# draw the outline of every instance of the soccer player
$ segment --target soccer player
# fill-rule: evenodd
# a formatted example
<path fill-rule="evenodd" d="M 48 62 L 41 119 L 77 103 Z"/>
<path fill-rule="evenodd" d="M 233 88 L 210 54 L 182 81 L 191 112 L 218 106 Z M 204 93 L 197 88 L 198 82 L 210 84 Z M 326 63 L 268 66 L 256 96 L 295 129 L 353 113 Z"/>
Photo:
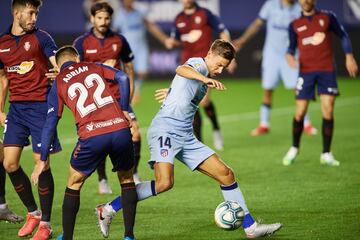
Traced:
<path fill-rule="evenodd" d="M 229 32 L 221 22 L 220 19 L 207 9 L 201 7 L 193 0 L 182 0 L 183 6 L 183 11 L 179 13 L 175 19 L 174 27 L 171 38 L 166 42 L 166 47 L 171 48 L 177 46 L 182 46 L 181 59 L 181 64 L 183 64 L 191 57 L 205 57 L 210 46 L 213 40 L 213 32 L 217 33 L 221 39 L 230 40 L 230 36 Z M 206 114 L 212 123 L 214 147 L 218 150 L 222 150 L 224 143 L 223 137 L 220 131 L 220 126 L 218 122 L 216 111 L 213 103 L 210 98 L 210 91 L 204 98 L 201 104 L 204 108 Z M 199 112 L 197 112 L 194 119 L 194 131 L 196 136 L 200 141 L 202 140 L 201 131 L 202 120 Z M 237 66 L 234 59 L 228 69 L 233 72 Z"/>
<path fill-rule="evenodd" d="M 309 101 L 315 99 L 315 86 L 320 97 L 322 116 L 322 127 L 323 149 L 320 159 L 320 163 L 332 166 L 339 166 L 340 162 L 336 160 L 330 150 L 334 127 L 334 109 L 335 99 L 339 94 L 337 83 L 332 46 L 332 32 L 336 34 L 341 40 L 342 46 L 345 53 L 346 63 L 346 67 L 350 76 L 355 77 L 358 71 L 358 67 L 353 55 L 351 43 L 347 33 L 337 19 L 334 13 L 328 11 L 316 9 L 316 0 L 299 0 L 302 10 L 302 16 L 290 23 L 289 30 L 290 43 L 288 51 L 287 58 L 289 65 L 294 68 L 299 64 L 300 70 L 296 91 L 296 107 L 292 130 L 293 139 L 292 146 L 283 159 L 283 164 L 286 166 L 292 164 L 299 152 L 300 140 L 303 127 L 304 117 L 308 107 Z M 297 63 L 294 55 L 297 47 L 299 54 L 299 63 Z"/>
<path fill-rule="evenodd" d="M 64 197 L 62 213 L 63 235 L 60 239 L 72 240 L 76 216 L 80 206 L 80 190 L 86 178 L 90 176 L 100 162 L 109 154 L 113 167 L 113 171 L 117 172 L 122 191 L 122 202 L 124 209 L 124 218 L 125 234 L 124 239 L 129 240 L 134 239 L 133 228 L 135 220 L 137 197 L 133 176 L 133 146 L 129 127 L 131 119 L 128 112 L 130 90 L 128 78 L 124 73 L 115 69 L 92 63 L 81 63 L 76 49 L 71 46 L 64 46 L 57 51 L 55 56 L 57 65 L 62 69 L 53 84 L 48 97 L 48 113 L 41 140 L 41 161 L 33 171 L 32 180 L 36 184 L 39 176 L 45 167 L 45 162 L 48 157 L 50 146 L 55 133 L 58 122 L 61 117 L 65 105 L 73 112 L 79 138 L 71 156 L 68 182 Z M 115 85 L 120 91 L 119 103 L 109 86 Z"/>
<path fill-rule="evenodd" d="M 139 102 L 140 97 L 139 93 L 143 80 L 147 78 L 148 73 L 149 69 L 149 50 L 147 38 L 146 29 L 151 34 L 163 44 L 165 44 L 165 42 L 168 37 L 156 24 L 151 21 L 140 11 L 134 8 L 134 0 L 121 0 L 123 7 L 116 11 L 112 24 L 113 28 L 121 32 L 125 37 L 129 43 L 135 57 L 134 61 L 135 79 L 135 90 L 134 94 L 133 103 Z"/>
<path fill-rule="evenodd" d="M 45 163 L 45 169 L 40 176 L 38 188 L 41 212 L 38 208 L 33 195 L 29 179 L 20 165 L 20 159 L 23 147 L 29 145 L 29 136 L 31 136 L 35 167 L 40 163 L 41 132 L 46 119 L 47 109 L 46 99 L 50 85 L 48 77 L 48 60 L 55 67 L 54 53 L 57 48 L 54 41 L 48 33 L 35 27 L 42 0 L 12 0 L 12 6 L 13 22 L 9 29 L 0 37 L 0 80 L 2 84 L 0 91 L 0 124 L 5 127 L 4 136 L 4 166 L 17 193 L 28 212 L 24 226 L 18 232 L 19 237 L 29 236 L 38 225 L 39 227 L 32 239 L 48 239 L 52 232 L 50 222 L 54 191 L 54 183 L 48 159 Z M 55 136 L 51 151 L 53 153 L 60 151 L 61 145 Z M 4 111 L 5 100 L 9 90 L 10 94 L 9 98 L 10 104 L 8 115 Z"/>
<path fill-rule="evenodd" d="M 196 170 L 216 180 L 220 185 L 223 196 L 225 200 L 232 200 L 238 202 L 241 206 L 245 213 L 245 218 L 243 223 L 243 227 L 248 238 L 254 238 L 266 235 L 271 234 L 280 229 L 281 223 L 271 224 L 262 224 L 255 222 L 249 212 L 242 194 L 235 179 L 235 175 L 230 167 L 228 167 L 212 149 L 202 143 L 194 136 L 192 122 L 199 103 L 205 95 L 209 87 L 218 90 L 225 90 L 224 85 L 220 82 L 213 79 L 224 70 L 228 66 L 235 56 L 235 50 L 231 43 L 227 41 L 218 39 L 214 42 L 205 58 L 191 58 L 186 61 L 184 65 L 179 66 L 176 70 L 176 75 L 173 80 L 167 96 L 159 111 L 153 120 L 148 131 L 148 143 L 151 155 L 150 164 L 154 169 L 155 181 L 142 182 L 136 185 L 138 199 L 142 200 L 169 190 L 173 187 L 174 179 L 174 158 L 176 158 L 187 166 L 192 170 Z M 117 197 L 113 202 L 98 206 L 96 210 L 98 215 L 99 225 L 104 236 L 107 237 L 111 220 L 115 212 L 121 208 L 121 197 Z"/>
<path fill-rule="evenodd" d="M 0 142 L 0 222 L 1 220 L 8 221 L 14 223 L 18 223 L 23 221 L 24 219 L 23 217 L 16 214 L 11 211 L 6 203 L 5 194 L 5 190 L 6 172 L 3 165 L 4 154 L 3 153 L 3 144 L 1 140 Z"/>
<path fill-rule="evenodd" d="M 262 67 L 262 88 L 264 89 L 263 94 L 262 103 L 260 107 L 260 122 L 259 126 L 251 131 L 251 136 L 257 136 L 267 134 L 270 130 L 270 120 L 273 92 L 281 80 L 282 80 L 286 89 L 295 89 L 298 75 L 298 68 L 292 68 L 288 65 L 285 57 L 288 45 L 288 27 L 291 22 L 301 14 L 301 6 L 294 0 L 268 0 L 263 5 L 259 13 L 259 15 L 239 38 L 233 41 L 237 51 L 240 51 L 245 44 L 250 41 L 255 34 L 259 32 L 266 22 L 266 37 L 263 50 Z M 309 135 L 314 135 L 317 133 L 317 129 L 313 127 L 307 114 L 305 115 L 304 122 L 304 132 Z"/>
<path fill-rule="evenodd" d="M 110 28 L 113 12 L 113 8 L 106 2 L 95 2 L 91 8 L 91 20 L 93 27 L 90 31 L 77 38 L 74 42 L 74 46 L 80 54 L 81 61 L 105 63 L 104 64 L 120 69 L 120 64 L 122 64 L 124 68 L 124 72 L 129 76 L 131 93 L 130 96 L 132 100 L 134 92 L 134 75 L 133 62 L 134 56 L 130 47 L 125 37 L 120 34 L 113 32 Z M 132 118 L 132 138 L 134 143 L 135 159 L 135 173 L 137 173 L 137 167 L 140 159 L 141 145 L 141 141 L 140 128 L 134 112 L 130 108 L 130 115 Z M 99 194 L 110 194 L 113 192 L 107 182 L 107 178 L 105 170 L 105 159 L 97 169 L 99 177 Z M 112 87 L 116 95 L 117 87 Z"/>

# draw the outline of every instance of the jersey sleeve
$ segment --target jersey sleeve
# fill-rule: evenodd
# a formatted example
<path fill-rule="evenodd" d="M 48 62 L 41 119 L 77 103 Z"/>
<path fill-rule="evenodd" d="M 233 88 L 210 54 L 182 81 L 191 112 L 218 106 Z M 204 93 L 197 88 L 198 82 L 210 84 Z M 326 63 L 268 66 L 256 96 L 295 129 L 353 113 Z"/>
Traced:
<path fill-rule="evenodd" d="M 171 29 L 170 36 L 171 37 L 175 39 L 180 40 L 180 34 L 179 30 L 176 25 L 179 14 L 175 19 L 175 20 L 172 25 Z"/>
<path fill-rule="evenodd" d="M 219 17 L 213 14 L 210 10 L 206 9 L 205 10 L 208 20 L 208 22 L 211 28 L 218 33 L 220 33 L 227 30 L 224 24 L 220 21 Z"/>
<path fill-rule="evenodd" d="M 0 59 L 0 69 L 4 69 L 4 65 L 2 61 Z"/>
<path fill-rule="evenodd" d="M 208 75 L 208 70 L 206 65 L 203 59 L 204 58 L 190 58 L 186 63 L 186 65 L 190 66 L 203 75 L 206 76 Z"/>
<path fill-rule="evenodd" d="M 288 28 L 289 42 L 289 46 L 287 52 L 288 53 L 292 55 L 295 55 L 296 50 L 297 46 L 297 36 L 295 31 L 294 30 L 293 23 L 291 23 Z"/>
<path fill-rule="evenodd" d="M 269 17 L 271 8 L 271 4 L 270 0 L 267 0 L 262 6 L 259 12 L 259 13 L 258 17 L 264 21 L 267 21 Z"/>
<path fill-rule="evenodd" d="M 115 80 L 116 80 L 119 86 L 120 93 L 120 97 L 119 104 L 122 110 L 124 111 L 128 111 L 129 110 L 129 106 L 130 100 L 129 102 L 130 96 L 130 88 L 129 79 L 126 74 L 121 71 L 118 71 L 115 76 Z"/>
<path fill-rule="evenodd" d="M 120 36 L 122 39 L 122 43 L 123 43 L 120 55 L 120 60 L 125 63 L 127 63 L 133 60 L 134 59 L 134 55 L 126 38 L 121 35 Z"/>
<path fill-rule="evenodd" d="M 330 28 L 341 40 L 342 47 L 345 53 L 351 53 L 352 51 L 352 47 L 351 42 L 347 33 L 344 28 L 339 22 L 336 16 L 333 12 L 327 12 L 328 16 L 329 14 L 330 22 Z"/>
<path fill-rule="evenodd" d="M 55 80 L 49 93 L 47 101 L 48 107 L 48 111 L 46 120 L 42 131 L 41 140 L 41 153 L 40 160 L 45 161 L 47 160 L 49 153 L 51 145 L 56 134 L 56 130 L 58 122 L 61 117 L 63 110 L 64 103 L 63 102 L 60 98 L 57 92 L 57 87 L 56 80 Z"/>
<path fill-rule="evenodd" d="M 73 47 L 78 51 L 80 58 L 81 61 L 85 60 L 84 59 L 84 55 L 83 46 L 84 38 L 85 37 L 81 36 L 76 39 L 75 40 L 73 43 Z"/>
<path fill-rule="evenodd" d="M 36 35 L 39 41 L 41 47 L 45 55 L 49 58 L 54 55 L 57 49 L 57 48 L 56 44 L 54 40 L 47 32 L 40 30 L 39 29 L 36 33 Z"/>

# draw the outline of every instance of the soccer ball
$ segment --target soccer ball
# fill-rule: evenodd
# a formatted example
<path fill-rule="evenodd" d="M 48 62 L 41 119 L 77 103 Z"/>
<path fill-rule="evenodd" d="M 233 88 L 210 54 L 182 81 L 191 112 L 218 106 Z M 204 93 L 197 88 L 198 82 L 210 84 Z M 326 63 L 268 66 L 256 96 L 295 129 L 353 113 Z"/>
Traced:
<path fill-rule="evenodd" d="M 226 201 L 221 203 L 220 203 L 215 210 L 214 216 L 216 225 L 221 228 L 225 230 L 234 230 L 240 227 L 242 224 L 244 217 L 244 212 L 240 205 L 236 202 L 232 201 Z"/>

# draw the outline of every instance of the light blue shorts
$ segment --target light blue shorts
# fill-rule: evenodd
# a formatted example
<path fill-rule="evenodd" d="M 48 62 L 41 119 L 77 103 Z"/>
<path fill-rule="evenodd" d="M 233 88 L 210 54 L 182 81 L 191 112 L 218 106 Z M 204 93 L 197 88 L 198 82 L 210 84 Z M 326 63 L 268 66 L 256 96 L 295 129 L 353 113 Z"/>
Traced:
<path fill-rule="evenodd" d="M 134 69 L 136 73 L 141 72 L 148 72 L 149 68 L 149 50 L 147 46 L 136 46 L 132 47 L 132 49 L 133 52 L 135 57 L 133 61 L 134 65 Z"/>
<path fill-rule="evenodd" d="M 262 65 L 262 85 L 263 89 L 270 90 L 275 89 L 278 85 L 282 79 L 285 88 L 290 89 L 295 89 L 298 76 L 299 76 L 299 70 L 291 68 L 288 64 L 286 60 L 285 56 L 281 57 L 271 57 L 267 56 L 269 57 L 264 57 Z"/>
<path fill-rule="evenodd" d="M 148 143 L 150 151 L 151 157 L 149 161 L 149 164 L 152 168 L 155 162 L 162 162 L 174 164 L 175 157 L 192 170 L 194 170 L 205 160 L 211 156 L 216 153 L 212 149 L 202 143 L 195 137 L 193 133 L 188 133 L 181 136 L 178 134 L 167 131 L 162 131 L 162 132 L 157 129 L 150 128 L 148 132 Z"/>

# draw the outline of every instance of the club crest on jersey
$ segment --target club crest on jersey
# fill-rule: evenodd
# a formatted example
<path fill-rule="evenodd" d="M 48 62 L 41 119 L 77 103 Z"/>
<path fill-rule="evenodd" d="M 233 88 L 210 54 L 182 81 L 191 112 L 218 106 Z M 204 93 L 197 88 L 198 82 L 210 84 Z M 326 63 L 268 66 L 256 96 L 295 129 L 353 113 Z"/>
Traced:
<path fill-rule="evenodd" d="M 202 20 L 200 16 L 196 16 L 194 20 L 196 24 L 200 24 Z"/>
<path fill-rule="evenodd" d="M 29 72 L 33 67 L 34 65 L 34 61 L 25 61 L 23 62 L 22 62 L 18 65 L 12 66 L 7 68 L 7 72 L 14 72 L 20 74 L 25 74 Z"/>
<path fill-rule="evenodd" d="M 29 52 L 29 50 L 31 46 L 29 41 L 27 41 L 26 43 L 25 41 L 24 48 L 27 52 L 28 50 Z"/>
<path fill-rule="evenodd" d="M 160 155 L 163 157 L 167 157 L 168 155 L 168 150 L 166 149 L 161 149 L 160 151 Z"/>
<path fill-rule="evenodd" d="M 321 20 L 320 18 L 319 23 L 322 28 L 325 24 L 324 20 L 322 19 Z"/>
<path fill-rule="evenodd" d="M 112 44 L 112 48 L 115 53 L 117 50 L 117 44 Z"/>

